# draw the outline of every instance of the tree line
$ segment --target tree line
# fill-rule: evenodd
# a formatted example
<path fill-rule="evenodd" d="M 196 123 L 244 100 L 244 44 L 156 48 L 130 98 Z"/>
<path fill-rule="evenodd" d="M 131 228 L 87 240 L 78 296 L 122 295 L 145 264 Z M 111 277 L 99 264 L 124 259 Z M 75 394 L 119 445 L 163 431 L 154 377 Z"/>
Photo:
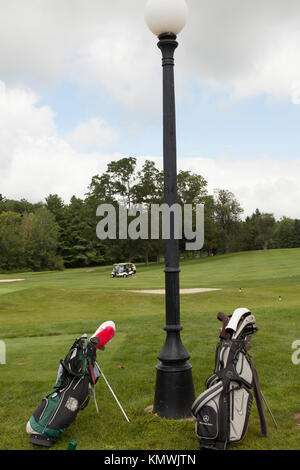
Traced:
<path fill-rule="evenodd" d="M 120 203 L 127 206 L 140 205 L 150 209 L 151 204 L 162 204 L 164 200 L 164 173 L 156 167 L 154 161 L 146 160 L 142 168 L 138 170 L 136 158 L 127 157 L 109 163 L 105 172 L 92 178 L 84 198 L 79 198 L 74 195 L 67 204 L 58 194 L 49 194 L 43 202 L 31 203 L 25 199 L 17 200 L 9 199 L 0 194 L 0 271 L 41 270 L 55 270 L 73 267 L 93 266 L 125 261 L 143 262 L 158 261 L 164 256 L 164 243 L 162 239 L 134 240 L 99 240 L 96 235 L 97 216 L 96 209 L 102 203 L 114 204 L 117 212 Z M 265 213 L 257 209 L 252 215 L 242 219 L 243 209 L 233 193 L 225 189 L 216 189 L 212 194 L 208 194 L 208 183 L 201 175 L 188 171 L 178 171 L 178 204 L 204 204 L 204 213 L 205 239 L 203 248 L 198 252 L 185 252 L 185 239 L 179 241 L 181 255 L 185 257 L 205 256 L 240 251 L 300 247 L 300 220 L 286 217 L 276 220 L 272 213 Z"/>

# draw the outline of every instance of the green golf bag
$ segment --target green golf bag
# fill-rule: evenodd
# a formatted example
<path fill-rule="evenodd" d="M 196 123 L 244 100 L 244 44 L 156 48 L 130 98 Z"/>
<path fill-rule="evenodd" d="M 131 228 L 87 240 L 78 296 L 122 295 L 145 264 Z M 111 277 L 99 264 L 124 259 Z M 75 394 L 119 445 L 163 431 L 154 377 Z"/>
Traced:
<path fill-rule="evenodd" d="M 87 339 L 86 334 L 84 336 L 76 340 L 69 351 L 65 359 L 60 361 L 57 378 L 54 388 L 44 397 L 39 405 L 30 418 L 26 426 L 27 433 L 30 434 L 30 442 L 34 444 L 43 446 L 50 447 L 55 443 L 57 438 L 70 426 L 75 419 L 79 411 L 85 408 L 89 401 L 91 396 L 95 397 L 94 387 L 100 375 L 100 371 L 96 359 L 96 347 L 98 343 L 98 338 Z"/>

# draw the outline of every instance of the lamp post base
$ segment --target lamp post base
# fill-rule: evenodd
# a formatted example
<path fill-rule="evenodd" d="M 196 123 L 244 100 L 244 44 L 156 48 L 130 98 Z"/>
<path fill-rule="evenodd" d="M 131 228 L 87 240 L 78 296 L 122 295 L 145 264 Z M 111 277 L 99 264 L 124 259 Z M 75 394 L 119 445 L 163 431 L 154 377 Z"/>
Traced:
<path fill-rule="evenodd" d="M 156 380 L 156 385 L 153 412 L 160 417 L 171 419 L 179 419 L 192 417 L 191 407 L 195 399 L 194 386 L 192 376 L 192 367 L 188 362 L 183 365 L 178 367 L 171 365 L 160 364 L 156 366 L 157 371 Z"/>

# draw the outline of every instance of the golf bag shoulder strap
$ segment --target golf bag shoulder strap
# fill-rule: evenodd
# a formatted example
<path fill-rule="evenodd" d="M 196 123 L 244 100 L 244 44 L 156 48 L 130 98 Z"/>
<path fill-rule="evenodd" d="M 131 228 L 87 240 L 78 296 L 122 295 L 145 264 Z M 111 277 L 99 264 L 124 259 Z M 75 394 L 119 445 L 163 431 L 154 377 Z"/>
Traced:
<path fill-rule="evenodd" d="M 248 360 L 252 371 L 253 377 L 253 387 L 255 399 L 259 415 L 261 432 L 262 436 L 268 436 L 268 428 L 265 413 L 263 399 L 259 381 L 258 375 L 255 367 L 253 363 L 252 359 L 248 354 Z"/>
<path fill-rule="evenodd" d="M 248 380 L 246 376 L 237 370 L 237 365 L 240 358 L 242 358 L 242 364 L 240 368 L 244 367 L 248 361 L 248 370 L 250 365 L 248 360 L 248 356 L 242 341 L 228 340 L 221 339 L 220 343 L 218 344 L 217 349 L 214 375 L 208 379 L 209 382 L 214 381 L 216 377 L 225 382 L 232 381 L 237 381 L 238 383 L 242 383 L 250 389 L 252 385 L 252 373 Z"/>

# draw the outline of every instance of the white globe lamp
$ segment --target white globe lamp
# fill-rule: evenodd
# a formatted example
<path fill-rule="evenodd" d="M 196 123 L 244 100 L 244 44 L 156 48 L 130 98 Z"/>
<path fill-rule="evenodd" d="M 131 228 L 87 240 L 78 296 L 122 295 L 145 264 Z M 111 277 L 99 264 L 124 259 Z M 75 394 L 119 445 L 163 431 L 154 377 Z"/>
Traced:
<path fill-rule="evenodd" d="M 185 26 L 187 17 L 187 6 L 185 0 L 148 0 L 145 9 L 145 20 L 150 30 L 157 36 L 159 36 L 164 33 L 172 33 L 175 35 L 179 34 Z"/>

